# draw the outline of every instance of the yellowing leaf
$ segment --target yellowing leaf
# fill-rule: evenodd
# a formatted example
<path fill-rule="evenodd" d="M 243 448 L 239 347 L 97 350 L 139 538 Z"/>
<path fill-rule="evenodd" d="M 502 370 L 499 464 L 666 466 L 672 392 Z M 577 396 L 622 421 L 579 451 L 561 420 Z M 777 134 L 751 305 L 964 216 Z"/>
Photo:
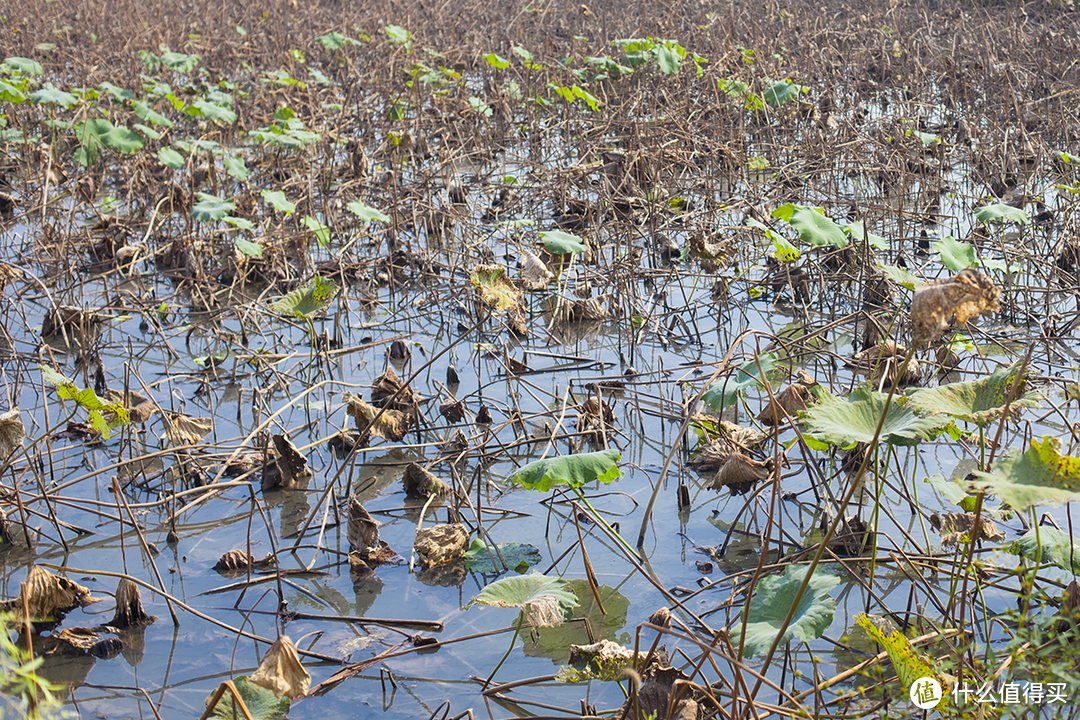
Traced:
<path fill-rule="evenodd" d="M 927 661 L 916 651 L 907 638 L 891 625 L 889 621 L 880 617 L 858 614 L 855 619 L 856 623 L 866 630 L 871 639 L 884 647 L 892 663 L 905 692 L 909 691 L 912 684 L 921 678 L 928 677 L 936 679 L 944 689 L 942 701 L 935 709 L 941 711 L 950 704 L 952 677 L 945 675 L 938 675 Z"/>

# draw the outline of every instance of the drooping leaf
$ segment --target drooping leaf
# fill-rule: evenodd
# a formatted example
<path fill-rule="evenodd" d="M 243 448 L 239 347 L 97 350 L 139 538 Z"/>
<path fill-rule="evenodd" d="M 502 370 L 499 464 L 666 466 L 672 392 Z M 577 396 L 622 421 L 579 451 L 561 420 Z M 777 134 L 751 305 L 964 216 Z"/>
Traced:
<path fill-rule="evenodd" d="M 1075 575 L 1080 574 L 1080 541 L 1065 531 L 1049 526 L 1034 526 L 1009 547 L 1009 551 L 1035 561 L 1054 564 Z"/>
<path fill-rule="evenodd" d="M 968 483 L 971 490 L 993 493 L 1019 512 L 1037 505 L 1058 505 L 1080 499 L 1080 458 L 1059 454 L 1060 441 L 1054 437 L 1045 437 L 1042 442 L 1033 439 L 1028 450 L 1023 453 L 1016 453 L 1000 461 L 991 472 L 976 472 L 977 479 Z"/>
<path fill-rule="evenodd" d="M 195 54 L 190 55 L 168 51 L 161 55 L 160 60 L 166 67 L 175 72 L 186 73 L 190 73 L 201 58 Z"/>
<path fill-rule="evenodd" d="M 811 245 L 817 246 L 830 244 L 838 248 L 844 248 L 848 243 L 848 238 L 843 229 L 816 208 L 793 205 L 789 203 L 778 208 L 772 213 L 773 217 L 785 220 L 798 232 L 801 239 Z"/>
<path fill-rule="evenodd" d="M 139 118 L 156 125 L 172 128 L 175 122 L 155 111 L 144 101 L 137 100 L 132 103 L 133 110 Z"/>
<path fill-rule="evenodd" d="M 958 272 L 967 268 L 975 267 L 978 263 L 975 254 L 975 249 L 973 245 L 955 240 L 950 234 L 932 243 L 933 249 L 940 253 L 942 263 L 951 271 Z"/>
<path fill-rule="evenodd" d="M 581 253 L 586 251 L 587 247 L 580 237 L 563 231 L 548 231 L 539 233 L 543 243 L 548 252 L 558 255 L 573 254 Z"/>
<path fill-rule="evenodd" d="M 70 93 L 65 92 L 58 89 L 50 83 L 46 83 L 44 87 L 30 94 L 30 98 L 33 102 L 41 104 L 58 104 L 65 108 L 70 108 L 78 102 L 78 97 Z"/>
<path fill-rule="evenodd" d="M 923 479 L 928 484 L 949 502 L 960 507 L 967 512 L 973 512 L 976 504 L 976 498 L 968 494 L 964 485 L 954 481 L 947 480 L 944 475 L 938 473 Z"/>
<path fill-rule="evenodd" d="M 42 75 L 44 71 L 41 64 L 31 59 L 20 57 L 9 57 L 4 60 L 4 65 L 14 72 L 29 75 Z"/>
<path fill-rule="evenodd" d="M 235 112 L 228 108 L 202 99 L 198 99 L 192 103 L 191 107 L 204 117 L 214 120 L 220 120 L 228 124 L 236 122 L 238 116 Z"/>
<path fill-rule="evenodd" d="M 263 246 L 258 243 L 242 238 L 237 238 L 235 242 L 238 250 L 245 255 L 252 257 L 262 257 L 263 253 Z"/>
<path fill-rule="evenodd" d="M 320 276 L 316 276 L 306 283 L 269 305 L 274 311 L 294 315 L 298 317 L 308 317 L 327 308 L 339 289 L 333 281 Z"/>
<path fill-rule="evenodd" d="M 742 633 L 742 623 L 737 621 L 731 631 L 731 643 L 736 647 L 742 639 L 743 655 L 748 657 L 767 652 L 780 633 L 781 626 L 794 602 L 797 591 L 808 571 L 808 566 L 789 565 L 784 575 L 769 575 L 759 582 L 748 609 L 745 637 Z M 807 641 L 821 636 L 832 622 L 836 604 L 828 592 L 839 583 L 839 577 L 818 571 L 812 575 L 792 617 L 778 644 L 780 648 L 794 637 Z"/>
<path fill-rule="evenodd" d="M 164 165 L 173 169 L 179 169 L 183 167 L 185 163 L 184 157 L 174 149 L 170 147 L 161 147 L 158 152 L 159 161 Z"/>
<path fill-rule="evenodd" d="M 940 415 L 919 415 L 906 404 L 903 398 L 894 397 L 886 412 L 887 394 L 860 388 L 845 398 L 833 398 L 814 406 L 803 416 L 808 431 L 819 440 L 847 447 L 859 442 L 868 443 L 873 441 L 880 417 L 885 413 L 885 418 L 881 428 L 880 439 L 891 444 L 900 445 L 915 445 L 921 440 L 930 438 L 938 430 L 948 424 L 948 417 Z"/>
<path fill-rule="evenodd" d="M 387 215 L 374 208 L 367 205 L 360 201 L 356 200 L 347 204 L 346 208 L 364 222 L 368 222 L 375 220 L 389 224 L 393 220 Z"/>
<path fill-rule="evenodd" d="M 889 244 L 887 239 L 865 229 L 862 222 L 856 221 L 841 227 L 850 237 L 852 242 L 856 244 L 861 244 L 864 239 L 873 247 L 882 250 L 889 250 Z"/>
<path fill-rule="evenodd" d="M 975 208 L 973 212 L 976 218 L 982 222 L 987 223 L 998 221 L 1009 221 L 1021 224 L 1025 224 L 1030 222 L 1030 217 L 1028 213 L 1022 209 L 1003 203 L 996 203 Z"/>
<path fill-rule="evenodd" d="M 716 412 L 722 412 L 724 408 L 737 403 L 738 394 L 751 387 L 763 387 L 763 380 L 768 377 L 775 367 L 778 359 L 774 353 L 762 353 L 758 357 L 743 364 L 738 370 L 734 379 L 730 378 L 722 378 L 715 381 L 708 387 L 702 396 L 702 401 Z"/>
<path fill-rule="evenodd" d="M 144 141 L 138 134 L 126 127 L 122 126 L 117 126 L 101 137 L 102 143 L 107 146 L 123 154 L 130 154 L 140 151 L 144 146 Z"/>
<path fill-rule="evenodd" d="M 919 281 L 908 269 L 886 264 L 879 264 L 878 267 L 885 276 L 908 290 L 914 290 Z"/>
<path fill-rule="evenodd" d="M 295 210 L 297 206 L 293 203 L 288 201 L 283 192 L 279 191 L 261 190 L 261 197 L 276 210 L 288 214 L 292 214 Z"/>
<path fill-rule="evenodd" d="M 251 683 L 271 691 L 278 698 L 294 699 L 306 695 L 310 686 L 311 677 L 301 663 L 296 649 L 290 638 L 283 635 L 278 638 L 264 656 L 257 670 L 250 678 Z"/>
<path fill-rule="evenodd" d="M 311 216 L 305 215 L 301 222 L 315 235 L 318 245 L 325 246 L 330 242 L 330 228 L 317 220 Z"/>
<path fill-rule="evenodd" d="M 513 607 L 523 609 L 529 622 L 533 627 L 555 627 L 564 623 L 564 613 L 578 605 L 578 599 L 568 582 L 556 577 L 549 577 L 536 572 L 525 575 L 507 577 L 494 581 L 481 590 L 474 598 L 473 602 L 496 607 Z"/>
<path fill-rule="evenodd" d="M 775 82 L 764 91 L 763 98 L 769 104 L 775 106 L 780 106 L 792 101 L 797 98 L 800 93 L 807 89 L 803 86 L 797 85 L 789 79 L 779 81 Z"/>
<path fill-rule="evenodd" d="M 222 219 L 233 211 L 236 207 L 236 201 L 231 199 L 223 199 L 207 193 L 199 192 L 200 201 L 192 207 L 192 216 L 197 220 L 203 222 L 217 221 Z"/>
<path fill-rule="evenodd" d="M 489 549 L 486 542 L 478 538 L 473 540 L 469 548 L 464 554 L 465 565 L 468 569 L 482 573 L 504 572 L 509 569 L 516 569 L 520 571 L 527 567 L 538 564 L 541 560 L 540 551 L 532 545 L 513 542 L 497 544 L 498 552 L 493 549 Z"/>
<path fill-rule="evenodd" d="M 484 56 L 486 62 L 493 67 L 500 69 L 504 69 L 510 66 L 510 62 L 495 53 L 489 53 Z"/>
<path fill-rule="evenodd" d="M 253 720 L 287 720 L 290 701 L 286 698 L 278 699 L 272 690 L 257 685 L 246 676 L 239 676 L 232 681 Z M 212 717 L 227 720 L 244 717 L 229 690 L 225 690 L 215 706 Z M 205 700 L 208 705 L 212 695 Z"/>
<path fill-rule="evenodd" d="M 681 59 L 677 51 L 665 45 L 658 48 L 657 55 L 657 62 L 662 72 L 666 75 L 671 76 L 677 74 L 681 68 Z"/>
<path fill-rule="evenodd" d="M 596 479 L 603 483 L 610 483 L 622 474 L 616 463 L 621 459 L 621 452 L 610 449 L 602 451 L 559 456 L 531 462 L 514 473 L 508 478 L 509 482 L 520 484 L 527 489 L 545 492 L 558 485 L 567 485 L 571 487 L 580 487 Z"/>
<path fill-rule="evenodd" d="M 0 79 L 0 100 L 16 104 L 24 103 L 27 98 L 26 94 L 22 90 L 7 82 Z"/>
<path fill-rule="evenodd" d="M 909 395 L 909 403 L 913 409 L 929 413 L 934 412 L 945 413 L 961 419 L 982 425 L 1001 416 L 1005 412 L 1007 399 L 1019 369 L 1019 364 L 1006 367 L 999 367 L 988 377 L 975 380 L 916 390 Z M 1021 378 L 1017 384 L 1017 393 L 1009 407 L 1014 408 L 1036 407 L 1041 397 L 1037 391 L 1023 391 L 1026 382 Z"/>
<path fill-rule="evenodd" d="M 885 618 L 860 614 L 855 619 L 857 624 L 866 630 L 871 639 L 884 647 L 891 661 L 905 692 L 909 692 L 912 684 L 923 678 L 935 678 L 944 688 L 948 688 L 951 677 L 935 673 L 931 665 L 917 652 L 908 639 Z M 941 712 L 949 703 L 950 692 L 946 689 L 941 702 L 935 709 Z"/>
<path fill-rule="evenodd" d="M 231 155 L 224 158 L 223 163 L 226 173 L 240 181 L 245 181 L 249 179 L 252 173 L 247 167 L 243 158 L 235 155 Z"/>

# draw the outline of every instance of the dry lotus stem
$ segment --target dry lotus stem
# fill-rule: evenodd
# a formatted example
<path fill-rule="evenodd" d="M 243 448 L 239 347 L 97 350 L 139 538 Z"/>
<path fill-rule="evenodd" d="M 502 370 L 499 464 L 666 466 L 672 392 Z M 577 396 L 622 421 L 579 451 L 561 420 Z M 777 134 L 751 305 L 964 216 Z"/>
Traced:
<path fill-rule="evenodd" d="M 951 317 L 955 314 L 957 325 L 961 325 L 980 314 L 999 310 L 1000 291 L 989 277 L 974 269 L 968 268 L 953 277 L 940 279 L 919 287 L 915 291 L 910 312 L 913 342 L 918 346 L 933 340 L 948 328 Z"/>

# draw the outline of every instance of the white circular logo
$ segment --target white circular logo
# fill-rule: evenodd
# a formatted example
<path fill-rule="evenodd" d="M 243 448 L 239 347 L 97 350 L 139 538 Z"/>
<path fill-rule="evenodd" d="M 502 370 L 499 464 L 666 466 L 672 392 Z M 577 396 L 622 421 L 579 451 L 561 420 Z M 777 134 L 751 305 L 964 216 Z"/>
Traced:
<path fill-rule="evenodd" d="M 927 676 L 918 679 L 912 683 L 909 693 L 912 703 L 921 709 L 926 710 L 932 709 L 938 705 L 943 698 L 942 689 L 941 685 L 935 678 Z"/>

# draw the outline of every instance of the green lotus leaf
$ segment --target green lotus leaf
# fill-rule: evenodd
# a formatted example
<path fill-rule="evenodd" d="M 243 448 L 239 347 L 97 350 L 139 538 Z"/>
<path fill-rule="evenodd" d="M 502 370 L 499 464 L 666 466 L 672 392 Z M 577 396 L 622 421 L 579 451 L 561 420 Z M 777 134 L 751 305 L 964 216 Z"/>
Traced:
<path fill-rule="evenodd" d="M 587 251 L 587 247 L 580 237 L 572 234 L 561 231 L 548 231 L 539 233 L 546 250 L 555 255 L 575 254 Z"/>
<path fill-rule="evenodd" d="M 770 575 L 760 581 L 748 607 L 745 635 L 741 623 L 737 621 L 731 631 L 731 643 L 737 647 L 742 641 L 743 655 L 747 657 L 767 653 L 780 633 L 781 627 L 795 601 L 795 596 L 809 568 L 801 565 L 789 565 L 784 575 Z M 832 622 L 837 603 L 828 592 L 840 582 L 837 576 L 816 571 L 811 577 L 803 594 L 795 608 L 791 621 L 781 637 L 777 647 L 783 647 L 793 636 L 806 641 L 820 637 Z"/>
<path fill-rule="evenodd" d="M 736 403 L 739 393 L 751 387 L 763 387 L 763 378 L 767 378 L 776 366 L 778 358 L 774 353 L 762 353 L 757 359 L 753 359 L 743 364 L 738 370 L 734 379 L 726 377 L 712 382 L 702 395 L 702 401 L 717 413 L 722 412 L 724 408 Z"/>
<path fill-rule="evenodd" d="M 222 199 L 207 193 L 199 193 L 199 202 L 194 205 L 192 209 L 192 215 L 197 221 L 205 222 L 218 221 L 229 215 L 236 206 L 235 200 L 229 199 Z"/>
<path fill-rule="evenodd" d="M 1037 560 L 1043 563 L 1052 563 L 1075 575 L 1080 574 L 1080 541 L 1065 531 L 1049 526 L 1037 526 L 1032 528 L 1009 547 L 1010 552 L 1032 560 Z"/>
<path fill-rule="evenodd" d="M 621 459 L 621 453 L 617 450 L 609 450 L 558 456 L 532 462 L 524 466 L 509 477 L 507 481 L 518 484 L 528 489 L 545 492 L 558 485 L 566 485 L 570 487 L 580 487 L 596 479 L 605 484 L 611 482 L 622 474 L 616 463 Z"/>
<path fill-rule="evenodd" d="M 339 289 L 335 283 L 327 278 L 316 276 L 311 280 L 269 305 L 275 311 L 301 317 L 308 317 L 327 308 Z"/>
<path fill-rule="evenodd" d="M 1019 368 L 1018 364 L 1006 367 L 999 367 L 989 377 L 931 388 L 918 389 L 909 394 L 908 404 L 914 411 L 926 413 L 944 413 L 960 419 L 982 425 L 1001 417 L 1006 411 L 1007 399 Z M 1038 406 L 1041 397 L 1038 391 L 1019 392 L 1007 407 L 1015 409 Z M 1018 385 L 1018 390 L 1023 391 L 1024 383 L 1022 378 Z"/>
<path fill-rule="evenodd" d="M 509 569 L 519 569 L 535 565 L 541 561 L 541 554 L 538 548 L 532 545 L 513 542 L 497 544 L 498 552 L 491 548 L 482 540 L 478 538 L 473 540 L 469 548 L 464 554 L 464 561 L 467 568 L 476 572 L 487 573 L 504 572 Z"/>
<path fill-rule="evenodd" d="M 848 237 L 842 228 L 815 208 L 794 205 L 789 203 L 778 208 L 772 213 L 773 217 L 785 220 L 798 232 L 801 239 L 811 245 L 817 246 L 824 245 L 832 245 L 838 248 L 844 248 L 848 243 Z"/>
<path fill-rule="evenodd" d="M 578 605 L 578 599 L 568 581 L 534 572 L 529 574 L 502 578 L 491 583 L 484 588 L 474 597 L 473 602 L 496 607 L 513 607 L 523 609 L 532 627 L 555 627 L 563 622 L 568 611 Z"/>
<path fill-rule="evenodd" d="M 987 223 L 998 221 L 1009 221 L 1024 224 L 1030 222 L 1030 217 L 1028 213 L 1023 210 L 1004 203 L 997 203 L 975 208 L 973 212 L 976 218 L 982 222 Z"/>
<path fill-rule="evenodd" d="M 977 479 L 968 483 L 969 490 L 993 493 L 1019 512 L 1037 505 L 1058 505 L 1080 499 L 1080 458 L 1059 454 L 1060 441 L 1054 437 L 1045 437 L 1042 442 L 1033 439 L 1027 452 L 1013 454 L 999 462 L 991 472 L 975 472 Z"/>
<path fill-rule="evenodd" d="M 948 235 L 941 239 L 932 243 L 933 249 L 940 253 L 942 262 L 951 271 L 958 272 L 966 268 L 975 267 L 978 263 L 975 254 L 975 249 L 973 245 L 955 240 L 952 236 Z"/>
<path fill-rule="evenodd" d="M 289 698 L 278 699 L 273 691 L 255 684 L 246 676 L 238 676 L 233 683 L 253 720 L 286 720 L 290 705 Z M 215 705 L 212 717 L 227 720 L 245 717 L 236 704 L 231 691 L 226 690 Z M 212 695 L 205 700 L 208 705 Z"/>
<path fill-rule="evenodd" d="M 950 422 L 944 415 L 919 415 L 905 403 L 903 398 L 894 397 L 886 412 L 887 395 L 862 388 L 853 392 L 846 398 L 831 398 L 814 406 L 803 416 L 807 430 L 819 440 L 847 447 L 859 442 L 869 443 L 874 440 L 880 417 L 885 413 L 885 418 L 881 428 L 880 439 L 891 444 L 900 445 L 914 445 L 924 439 L 928 439 Z"/>

